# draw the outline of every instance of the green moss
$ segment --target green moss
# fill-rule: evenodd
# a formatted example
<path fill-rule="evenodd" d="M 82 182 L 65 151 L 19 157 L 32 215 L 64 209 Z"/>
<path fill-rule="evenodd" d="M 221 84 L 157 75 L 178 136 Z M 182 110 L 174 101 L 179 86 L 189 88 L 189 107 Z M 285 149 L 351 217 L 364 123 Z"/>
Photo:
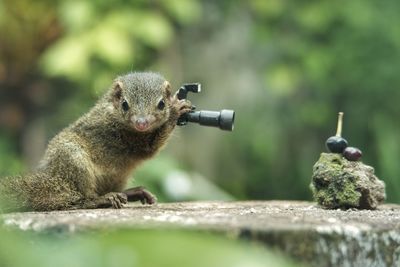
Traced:
<path fill-rule="evenodd" d="M 348 163 L 340 154 L 326 153 L 322 153 L 319 160 L 314 164 L 312 181 L 310 187 L 314 197 L 314 199 L 318 204 L 327 208 L 347 208 L 358 207 L 361 199 L 361 193 L 356 189 L 358 188 L 356 183 L 357 177 L 353 173 L 348 171 L 347 167 Z"/>
<path fill-rule="evenodd" d="M 355 180 L 351 175 L 344 175 L 339 181 L 338 179 L 337 185 L 332 184 L 331 186 L 333 190 L 333 193 L 336 199 L 337 207 L 358 207 L 361 197 L 361 193 L 357 191 Z"/>

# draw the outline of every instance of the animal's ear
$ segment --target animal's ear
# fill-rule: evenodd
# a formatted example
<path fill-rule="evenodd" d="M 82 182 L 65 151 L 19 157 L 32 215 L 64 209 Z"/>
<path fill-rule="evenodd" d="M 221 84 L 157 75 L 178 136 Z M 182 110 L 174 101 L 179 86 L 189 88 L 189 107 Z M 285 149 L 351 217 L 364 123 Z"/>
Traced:
<path fill-rule="evenodd" d="M 112 97 L 113 103 L 115 107 L 118 107 L 122 97 L 123 83 L 120 81 L 115 81 L 112 86 Z"/>
<path fill-rule="evenodd" d="M 171 94 L 171 86 L 169 82 L 167 81 L 166 80 L 163 84 L 163 88 L 165 91 L 166 97 L 169 98 L 170 98 Z"/>

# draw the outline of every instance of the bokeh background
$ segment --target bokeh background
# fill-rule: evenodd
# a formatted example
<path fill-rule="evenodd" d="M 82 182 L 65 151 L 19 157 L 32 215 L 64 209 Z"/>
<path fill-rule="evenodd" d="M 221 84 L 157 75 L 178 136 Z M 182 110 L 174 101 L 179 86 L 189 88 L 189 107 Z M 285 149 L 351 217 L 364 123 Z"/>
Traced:
<path fill-rule="evenodd" d="M 136 173 L 129 185 L 145 185 L 157 195 L 160 201 L 202 200 L 291 199 L 311 200 L 309 185 L 313 165 L 325 148 L 325 140 L 336 132 L 337 112 L 344 111 L 344 138 L 364 152 L 363 161 L 375 167 L 377 175 L 386 182 L 389 202 L 400 203 L 400 125 L 398 121 L 400 114 L 400 2 L 396 0 L 373 1 L 363 0 L 342 1 L 272 0 L 235 1 L 231 0 L 97 0 L 89 1 L 67 0 L 0 0 L 0 177 L 31 171 L 40 160 L 49 139 L 88 110 L 110 85 L 117 75 L 133 71 L 153 70 L 162 73 L 176 89 L 186 82 L 201 82 L 203 87 L 202 93 L 188 96 L 199 109 L 219 110 L 225 108 L 234 109 L 237 113 L 235 130 L 231 133 L 191 124 L 177 129 L 167 148 L 157 157 L 143 165 Z M 56 232 L 42 235 L 11 232 L 0 228 L 0 266 L 15 266 L 266 266 L 300 266 L 281 259 L 281 255 L 252 244 L 235 242 L 202 233 L 132 230 L 94 232 L 66 236 Z"/>
<path fill-rule="evenodd" d="M 400 74 L 400 2 L 395 0 L 375 1 L 355 0 L 351 1 L 261 0 L 238 1 L 186 0 L 85 1 L 47 0 L 2 0 L 0 4 L 0 177 L 32 170 L 39 160 L 50 138 L 89 109 L 108 87 L 115 76 L 132 71 L 152 70 L 162 73 L 176 89 L 186 82 L 201 82 L 203 87 L 202 93 L 188 96 L 199 109 L 219 110 L 225 108 L 234 109 L 237 115 L 235 129 L 232 133 L 195 125 L 178 128 L 166 149 L 156 158 L 140 167 L 130 185 L 146 185 L 158 195 L 161 201 L 208 199 L 311 199 L 309 184 L 313 165 L 325 148 L 325 140 L 336 132 L 337 111 L 344 111 L 344 136 L 352 146 L 359 147 L 364 152 L 363 161 L 375 167 L 376 173 L 387 185 L 388 202 L 400 202 L 400 123 Z"/>

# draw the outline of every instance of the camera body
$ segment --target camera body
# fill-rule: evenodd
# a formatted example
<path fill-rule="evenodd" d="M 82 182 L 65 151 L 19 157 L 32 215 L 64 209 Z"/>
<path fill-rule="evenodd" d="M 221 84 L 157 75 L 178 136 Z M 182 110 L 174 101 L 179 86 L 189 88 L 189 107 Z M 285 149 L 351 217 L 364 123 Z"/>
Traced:
<path fill-rule="evenodd" d="M 182 115 L 178 120 L 177 125 L 182 126 L 187 124 L 188 122 L 197 123 L 204 126 L 216 127 L 222 129 L 220 130 L 232 131 L 234 127 L 235 112 L 233 110 L 229 110 L 225 109 L 220 111 L 210 111 L 206 110 L 196 111 L 196 107 L 194 105 L 191 111 Z M 201 92 L 201 84 L 197 83 L 191 83 L 189 84 L 184 84 L 179 90 L 177 94 L 178 99 L 186 99 L 188 92 L 197 93 Z"/>

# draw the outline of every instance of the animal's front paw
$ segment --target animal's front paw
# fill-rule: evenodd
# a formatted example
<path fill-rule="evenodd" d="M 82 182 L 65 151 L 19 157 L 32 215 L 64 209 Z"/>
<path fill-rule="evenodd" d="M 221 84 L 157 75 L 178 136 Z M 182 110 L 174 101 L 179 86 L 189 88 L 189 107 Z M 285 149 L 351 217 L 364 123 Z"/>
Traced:
<path fill-rule="evenodd" d="M 178 117 L 192 110 L 192 105 L 190 101 L 186 99 L 178 99 L 178 97 L 176 93 L 172 98 L 172 107 L 174 111 L 178 116 Z"/>
<path fill-rule="evenodd" d="M 105 200 L 109 203 L 112 208 L 119 209 L 123 207 L 123 204 L 126 204 L 128 201 L 127 195 L 123 193 L 111 192 L 104 195 Z"/>
<path fill-rule="evenodd" d="M 123 192 L 127 197 L 129 202 L 130 201 L 139 201 L 143 204 L 155 204 L 157 200 L 157 199 L 151 192 L 147 191 L 144 187 L 140 186 L 138 187 L 136 187 L 124 190 Z"/>

